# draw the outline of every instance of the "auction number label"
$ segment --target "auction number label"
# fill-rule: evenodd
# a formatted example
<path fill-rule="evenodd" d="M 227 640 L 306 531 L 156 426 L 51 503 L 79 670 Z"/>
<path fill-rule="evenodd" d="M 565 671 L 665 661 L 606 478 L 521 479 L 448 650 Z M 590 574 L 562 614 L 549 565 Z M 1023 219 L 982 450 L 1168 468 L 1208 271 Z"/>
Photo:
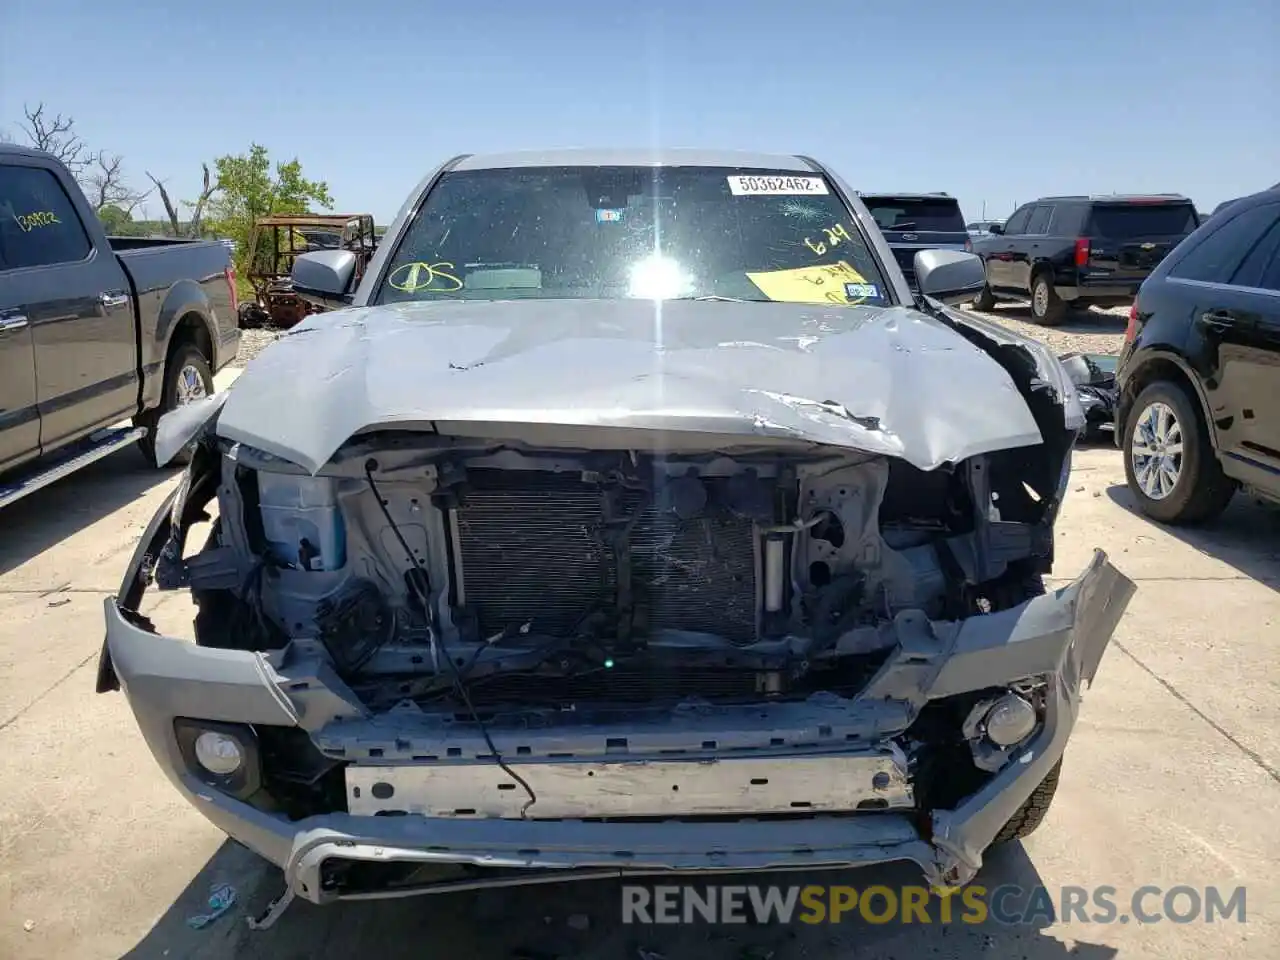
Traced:
<path fill-rule="evenodd" d="M 817 176 L 797 176 L 785 175 L 769 176 L 747 175 L 732 175 L 727 178 L 731 194 L 738 196 L 761 195 L 824 195 L 829 193 L 824 178 Z"/>

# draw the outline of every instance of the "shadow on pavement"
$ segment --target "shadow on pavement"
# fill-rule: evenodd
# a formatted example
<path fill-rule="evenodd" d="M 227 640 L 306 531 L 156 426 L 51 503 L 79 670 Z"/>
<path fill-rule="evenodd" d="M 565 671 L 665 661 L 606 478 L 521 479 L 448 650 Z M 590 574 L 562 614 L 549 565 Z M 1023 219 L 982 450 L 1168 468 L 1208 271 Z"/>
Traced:
<path fill-rule="evenodd" d="M 138 450 L 128 447 L 14 503 L 3 511 L 3 535 L 0 539 L 0 576 L 58 544 L 78 531 L 98 521 L 157 487 L 166 484 L 179 472 L 175 469 L 158 471 L 149 467 Z"/>
<path fill-rule="evenodd" d="M 141 942 L 124 956 L 128 960 L 234 957 L 249 960 L 367 956 L 386 958 L 433 956 L 493 960 L 783 960 L 859 957 L 874 958 L 942 956 L 952 958 L 1018 957 L 1027 960 L 1111 960 L 1119 951 L 1107 946 L 1076 941 L 1069 946 L 1045 931 L 1057 918 L 1056 905 L 1015 926 L 989 917 L 980 923 L 964 922 L 967 910 L 958 895 L 953 901 L 953 921 L 943 924 L 940 903 L 934 898 L 926 905 L 932 923 L 868 923 L 854 911 L 838 923 L 642 925 L 622 923 L 621 881 L 543 885 L 392 900 L 340 903 L 321 908 L 297 899 L 271 930 L 255 932 L 247 929 L 246 916 L 260 913 L 280 888 L 279 873 L 230 841 L 224 845 Z M 893 865 L 855 870 L 692 878 L 689 885 L 702 891 L 707 885 L 749 884 L 785 886 L 815 884 L 900 887 L 921 885 L 920 873 L 911 865 Z M 994 849 L 975 883 L 990 891 L 1005 884 L 1022 888 L 1003 901 L 1011 911 L 1025 910 L 1031 891 L 1043 882 L 1021 844 Z M 211 883 L 235 884 L 240 898 L 234 908 L 202 931 L 188 928 L 186 918 L 202 912 Z M 650 888 L 665 881 L 646 877 L 635 882 Z M 1060 894 L 1048 891 L 1057 905 Z"/>
<path fill-rule="evenodd" d="M 1096 432 L 1098 433 L 1082 434 L 1076 444 L 1075 450 L 1110 450 L 1119 453 L 1110 433 Z"/>
<path fill-rule="evenodd" d="M 1116 504 L 1139 518 L 1205 554 L 1225 562 L 1249 577 L 1280 592 L 1280 510 L 1262 503 L 1239 492 L 1221 517 L 1204 526 L 1184 527 L 1158 524 L 1142 515 L 1137 508 L 1131 492 L 1125 484 L 1115 484 L 1107 488 L 1107 494 Z"/>

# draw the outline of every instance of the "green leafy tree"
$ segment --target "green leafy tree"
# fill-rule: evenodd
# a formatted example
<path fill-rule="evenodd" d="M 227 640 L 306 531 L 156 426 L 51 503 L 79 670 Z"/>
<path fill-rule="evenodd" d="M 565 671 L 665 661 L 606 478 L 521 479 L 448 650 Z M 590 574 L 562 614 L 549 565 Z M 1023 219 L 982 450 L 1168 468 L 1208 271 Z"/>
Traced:
<path fill-rule="evenodd" d="M 113 204 L 109 204 L 100 208 L 97 213 L 105 231 L 108 235 L 121 236 L 131 235 L 134 231 L 135 224 L 130 213 L 121 207 Z"/>
<path fill-rule="evenodd" d="M 326 182 L 310 180 L 303 176 L 301 163 L 297 158 L 272 165 L 267 148 L 254 143 L 247 154 L 220 156 L 215 162 L 217 191 L 210 203 L 210 225 L 218 235 L 236 240 L 236 267 L 244 273 L 250 261 L 249 243 L 255 221 L 261 217 L 274 214 L 300 214 L 312 211 L 313 206 L 331 210 L 333 202 Z"/>

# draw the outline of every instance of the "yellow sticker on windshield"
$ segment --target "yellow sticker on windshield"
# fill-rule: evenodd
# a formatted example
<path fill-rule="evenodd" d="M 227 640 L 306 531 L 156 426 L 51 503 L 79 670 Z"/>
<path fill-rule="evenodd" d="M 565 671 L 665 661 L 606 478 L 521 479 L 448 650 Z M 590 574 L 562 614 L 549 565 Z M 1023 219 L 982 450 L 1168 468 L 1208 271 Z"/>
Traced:
<path fill-rule="evenodd" d="M 862 297 L 849 298 L 846 284 L 866 284 L 865 278 L 844 260 L 835 264 L 814 266 L 774 271 L 747 273 L 748 279 L 771 301 L 801 303 L 825 303 L 846 304 L 857 303 Z"/>

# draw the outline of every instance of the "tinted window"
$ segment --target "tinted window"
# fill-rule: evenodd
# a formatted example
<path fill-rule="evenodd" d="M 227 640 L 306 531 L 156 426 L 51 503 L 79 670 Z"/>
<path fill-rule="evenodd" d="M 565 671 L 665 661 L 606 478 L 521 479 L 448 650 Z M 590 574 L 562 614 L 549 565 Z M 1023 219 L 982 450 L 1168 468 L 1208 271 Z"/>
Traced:
<path fill-rule="evenodd" d="M 1088 231 L 1089 235 L 1114 239 L 1145 237 L 1163 237 L 1188 235 L 1197 228 L 1194 207 L 1189 204 L 1131 204 L 1097 204 L 1093 208 Z"/>
<path fill-rule="evenodd" d="M 1253 208 L 1234 216 L 1225 215 L 1212 221 L 1217 227 L 1210 226 L 1206 235 L 1171 268 L 1169 276 L 1177 278 L 1210 282 L 1228 282 L 1261 237 L 1272 225 L 1275 219 L 1275 205 L 1267 205 Z"/>
<path fill-rule="evenodd" d="M 964 232 L 966 228 L 958 203 L 954 200 L 929 198 L 925 199 L 915 199 L 863 196 L 863 201 L 882 230 L 896 231 L 947 232 Z"/>
<path fill-rule="evenodd" d="M 1268 205 L 1265 209 L 1270 211 L 1274 223 L 1271 227 L 1252 248 L 1229 281 L 1234 285 L 1276 290 L 1280 290 L 1280 220 L 1276 219 L 1280 209 L 1277 205 Z"/>
<path fill-rule="evenodd" d="M 1264 270 L 1260 279 L 1255 285 L 1260 288 L 1280 292 L 1280 243 L 1273 247 L 1270 261 Z"/>
<path fill-rule="evenodd" d="M 820 176 L 702 167 L 554 167 L 448 172 L 432 189 L 395 250 L 375 298 L 376 302 L 445 299 L 507 300 L 517 298 L 690 298 L 716 296 L 748 300 L 823 303 L 886 302 L 887 288 L 865 240 L 843 203 Z"/>
<path fill-rule="evenodd" d="M 1033 208 L 1028 206 L 1020 209 L 1011 216 L 1006 224 L 1005 231 L 1006 234 L 1019 234 L 1024 233 L 1028 221 Z"/>
<path fill-rule="evenodd" d="M 1044 234 L 1047 232 L 1052 212 L 1052 208 L 1048 206 L 1037 206 L 1032 211 L 1026 230 L 1028 234 Z"/>
<path fill-rule="evenodd" d="M 0 165 L 0 267 L 11 269 L 81 261 L 91 252 L 89 239 L 69 198 L 56 177 L 45 168 Z"/>

